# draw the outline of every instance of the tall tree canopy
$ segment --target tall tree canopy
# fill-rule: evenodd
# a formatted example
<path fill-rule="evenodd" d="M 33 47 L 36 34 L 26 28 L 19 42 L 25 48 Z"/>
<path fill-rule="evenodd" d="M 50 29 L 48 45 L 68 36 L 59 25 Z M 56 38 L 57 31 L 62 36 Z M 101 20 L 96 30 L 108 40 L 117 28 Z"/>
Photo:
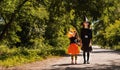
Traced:
<path fill-rule="evenodd" d="M 94 42 L 96 43 L 104 46 L 107 45 L 109 46 L 118 45 L 120 41 L 120 39 L 118 39 L 119 35 L 119 29 L 120 31 L 118 24 L 119 26 L 120 16 L 120 4 L 119 6 L 120 1 L 118 0 L 0 0 L 0 19 L 1 17 L 0 24 L 0 39 L 1 43 L 8 44 L 6 45 L 13 46 L 11 45 L 20 46 L 24 46 L 28 47 L 29 46 L 33 48 L 37 46 L 38 48 L 39 46 L 39 45 L 48 43 L 48 44 L 53 46 L 56 47 L 67 46 L 68 42 L 69 42 L 67 36 L 66 38 L 66 34 L 70 27 L 74 27 L 80 34 L 81 22 L 83 22 L 83 17 L 86 16 L 88 17 L 89 21 L 93 24 L 92 28 L 94 32 Z M 33 45 L 34 45 L 34 47 L 30 46 Z M 111 42 L 115 42 L 114 44 Z"/>

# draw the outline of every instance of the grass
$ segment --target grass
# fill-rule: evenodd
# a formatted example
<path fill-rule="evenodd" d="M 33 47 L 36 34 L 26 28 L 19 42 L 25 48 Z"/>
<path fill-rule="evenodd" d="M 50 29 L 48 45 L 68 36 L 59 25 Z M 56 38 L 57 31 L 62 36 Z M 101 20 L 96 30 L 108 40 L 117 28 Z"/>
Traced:
<path fill-rule="evenodd" d="M 15 66 L 23 64 L 32 62 L 37 61 L 43 60 L 44 59 L 48 57 L 48 56 L 52 57 L 50 56 L 60 56 L 65 54 L 65 50 L 64 49 L 56 48 L 50 48 L 52 47 L 49 48 L 47 47 L 43 49 L 34 49 L 20 48 L 11 48 L 11 49 L 6 46 L 2 46 L 4 45 L 0 46 L 0 66 L 7 67 Z"/>
<path fill-rule="evenodd" d="M 120 51 L 120 45 L 117 45 L 113 47 L 114 50 L 119 51 Z"/>
<path fill-rule="evenodd" d="M 120 51 L 120 45 L 116 45 L 112 46 L 111 47 L 109 46 L 103 46 L 100 48 L 111 49 L 116 51 Z"/>

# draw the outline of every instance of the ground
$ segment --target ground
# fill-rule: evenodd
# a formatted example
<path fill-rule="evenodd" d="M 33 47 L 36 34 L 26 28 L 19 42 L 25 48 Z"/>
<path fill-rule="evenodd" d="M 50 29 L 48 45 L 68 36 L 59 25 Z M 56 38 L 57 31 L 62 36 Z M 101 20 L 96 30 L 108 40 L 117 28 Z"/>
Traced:
<path fill-rule="evenodd" d="M 78 64 L 71 64 L 71 60 L 70 56 L 58 57 L 51 58 L 41 61 L 37 61 L 32 63 L 26 64 L 19 66 L 12 67 L 8 68 L 1 68 L 0 70 L 120 70 L 120 52 L 106 49 L 102 49 L 97 46 L 93 46 L 93 51 L 91 52 L 90 59 L 90 64 L 83 64 L 83 62 L 82 51 L 78 57 Z"/>

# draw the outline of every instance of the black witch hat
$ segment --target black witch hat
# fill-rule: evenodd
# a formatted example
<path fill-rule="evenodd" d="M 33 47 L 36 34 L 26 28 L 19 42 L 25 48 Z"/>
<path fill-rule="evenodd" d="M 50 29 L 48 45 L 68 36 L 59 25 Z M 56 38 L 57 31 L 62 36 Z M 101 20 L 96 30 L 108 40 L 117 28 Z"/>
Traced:
<path fill-rule="evenodd" d="M 86 16 L 84 16 L 83 21 L 81 25 L 83 25 L 84 22 L 86 22 L 90 24 L 91 26 L 91 24 Z"/>

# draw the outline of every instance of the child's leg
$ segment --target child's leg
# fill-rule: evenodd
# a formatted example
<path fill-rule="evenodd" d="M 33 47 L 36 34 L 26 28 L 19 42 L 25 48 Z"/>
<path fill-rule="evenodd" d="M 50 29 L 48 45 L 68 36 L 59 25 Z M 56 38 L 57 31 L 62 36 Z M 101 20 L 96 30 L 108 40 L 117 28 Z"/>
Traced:
<path fill-rule="evenodd" d="M 89 65 L 89 60 L 90 52 L 87 52 L 87 62 Z"/>
<path fill-rule="evenodd" d="M 86 57 L 85 53 L 87 52 L 83 51 L 83 54 L 84 64 L 86 64 Z"/>
<path fill-rule="evenodd" d="M 75 64 L 77 64 L 77 55 L 75 55 Z"/>
<path fill-rule="evenodd" d="M 71 55 L 71 62 L 73 65 L 73 55 Z"/>

